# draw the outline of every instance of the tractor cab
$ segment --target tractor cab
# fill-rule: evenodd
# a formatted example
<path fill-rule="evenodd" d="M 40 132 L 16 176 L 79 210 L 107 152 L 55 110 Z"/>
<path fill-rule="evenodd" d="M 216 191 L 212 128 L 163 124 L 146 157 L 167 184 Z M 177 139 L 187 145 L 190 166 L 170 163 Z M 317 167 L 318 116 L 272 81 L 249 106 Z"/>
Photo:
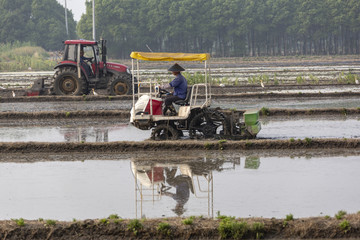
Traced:
<path fill-rule="evenodd" d="M 67 40 L 63 43 L 65 44 L 63 59 L 56 67 L 51 90 L 54 95 L 79 95 L 88 94 L 91 89 L 108 89 L 109 95 L 124 95 L 132 93 L 132 78 L 130 69 L 126 66 L 121 64 L 107 62 L 107 53 L 106 40 L 95 41 L 83 40 Z"/>

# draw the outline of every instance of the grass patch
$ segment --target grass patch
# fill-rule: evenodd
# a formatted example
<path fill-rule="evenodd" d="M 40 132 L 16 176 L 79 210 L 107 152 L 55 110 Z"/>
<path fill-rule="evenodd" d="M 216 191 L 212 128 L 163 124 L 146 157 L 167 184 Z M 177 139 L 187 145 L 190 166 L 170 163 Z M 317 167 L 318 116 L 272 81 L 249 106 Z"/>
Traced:
<path fill-rule="evenodd" d="M 55 226 L 56 225 L 56 221 L 54 220 L 49 219 L 45 221 L 45 225 L 50 226 Z"/>
<path fill-rule="evenodd" d="M 312 141 L 312 140 L 313 139 L 309 138 L 306 137 L 305 139 L 306 145 L 310 145 Z"/>
<path fill-rule="evenodd" d="M 254 232 L 256 239 L 261 239 L 263 237 L 265 229 L 264 228 L 264 224 L 259 222 L 254 222 L 251 227 L 251 230 Z"/>
<path fill-rule="evenodd" d="M 343 210 L 339 210 L 337 214 L 335 214 L 335 218 L 339 220 L 343 218 L 347 213 L 347 212 Z"/>
<path fill-rule="evenodd" d="M 127 228 L 130 232 L 131 230 L 135 236 L 137 235 L 138 231 L 142 229 L 143 227 L 142 223 L 137 219 L 134 219 L 130 221 Z"/>
<path fill-rule="evenodd" d="M 204 147 L 206 150 L 210 150 L 212 148 L 213 144 L 211 143 L 206 143 L 205 142 Z"/>
<path fill-rule="evenodd" d="M 109 223 L 108 219 L 104 218 L 102 219 L 100 219 L 100 223 L 104 224 L 108 224 Z"/>
<path fill-rule="evenodd" d="M 10 219 L 13 221 L 19 226 L 22 227 L 20 226 L 25 226 L 25 222 L 23 218 L 19 218 L 21 219 Z"/>
<path fill-rule="evenodd" d="M 196 217 L 192 216 L 188 218 L 183 220 L 183 222 L 182 220 L 183 224 L 188 225 L 192 225 L 195 218 Z"/>
<path fill-rule="evenodd" d="M 28 70 L 43 71 L 48 71 L 53 70 L 53 67 L 57 64 L 56 60 L 49 60 L 49 55 L 42 47 L 34 46 L 28 42 L 13 42 L 15 43 L 0 44 L 0 71 L 24 71 Z"/>
<path fill-rule="evenodd" d="M 225 149 L 224 148 L 223 144 L 227 142 L 227 141 L 228 140 L 222 139 L 218 141 L 220 151 L 221 150 Z"/>
<path fill-rule="evenodd" d="M 116 214 L 111 214 L 108 218 L 108 219 L 112 219 L 112 220 L 116 219 L 120 219 L 120 217 Z"/>
<path fill-rule="evenodd" d="M 160 222 L 162 223 L 159 223 L 157 227 L 157 231 L 161 234 L 166 236 L 170 236 L 171 234 L 171 228 L 170 224 L 165 222 Z"/>
<path fill-rule="evenodd" d="M 286 215 L 285 221 L 286 219 L 286 221 L 290 221 L 294 220 L 293 214 L 289 213 L 291 214 Z"/>
<path fill-rule="evenodd" d="M 268 108 L 264 107 L 262 107 L 260 111 L 261 113 L 261 115 L 265 116 L 269 116 L 270 114 L 270 112 Z"/>
<path fill-rule="evenodd" d="M 294 220 L 293 215 L 294 214 L 289 213 L 291 214 L 286 215 L 285 220 L 283 222 L 283 227 L 286 227 L 288 224 L 288 222 Z"/>
<path fill-rule="evenodd" d="M 339 226 L 344 233 L 347 233 L 351 228 L 351 227 L 348 221 L 347 220 L 343 220 L 339 225 Z"/>
<path fill-rule="evenodd" d="M 221 221 L 218 228 L 219 233 L 221 237 L 221 238 L 226 239 L 230 238 L 231 239 L 241 239 L 249 230 L 249 228 L 247 222 L 243 221 L 239 222 L 233 217 L 224 217 Z"/>

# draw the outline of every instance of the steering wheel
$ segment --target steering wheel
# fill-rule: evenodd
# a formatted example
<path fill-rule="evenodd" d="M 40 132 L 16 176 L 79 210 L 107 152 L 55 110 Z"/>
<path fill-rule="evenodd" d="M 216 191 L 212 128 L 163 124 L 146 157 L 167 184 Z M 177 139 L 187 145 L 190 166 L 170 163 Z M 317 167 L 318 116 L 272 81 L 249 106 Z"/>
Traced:
<path fill-rule="evenodd" d="M 159 94 L 161 98 L 164 94 L 165 95 L 170 94 L 170 92 L 164 89 L 160 88 L 159 89 Z"/>
<path fill-rule="evenodd" d="M 84 61 L 92 63 L 93 59 L 93 57 L 89 58 L 84 59 Z"/>

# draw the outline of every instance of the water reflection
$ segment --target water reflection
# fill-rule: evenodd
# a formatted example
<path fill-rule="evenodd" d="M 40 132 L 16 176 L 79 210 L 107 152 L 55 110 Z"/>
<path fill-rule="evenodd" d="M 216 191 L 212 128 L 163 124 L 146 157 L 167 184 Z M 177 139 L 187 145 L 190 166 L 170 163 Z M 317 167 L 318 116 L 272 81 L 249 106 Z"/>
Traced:
<path fill-rule="evenodd" d="M 342 209 L 351 214 L 359 210 L 358 200 L 360 196 L 358 184 L 360 180 L 358 172 L 360 165 L 358 150 L 352 154 L 327 149 L 311 153 L 298 150 L 294 157 L 284 156 L 282 152 L 213 152 L 180 151 L 177 158 L 172 157 L 164 159 L 166 152 L 147 152 L 112 154 L 29 154 L 0 155 L 0 188 L 2 193 L 0 197 L 0 219 L 22 218 L 27 219 L 57 219 L 62 220 L 103 218 L 116 213 L 123 218 L 155 218 L 179 216 L 203 216 L 214 217 L 219 210 L 223 216 L 281 218 L 290 213 L 299 218 L 303 217 L 333 215 Z"/>
<path fill-rule="evenodd" d="M 100 142 L 108 142 L 109 140 L 109 128 L 93 128 L 91 129 L 87 128 L 62 128 L 59 130 L 61 134 L 63 134 L 65 142 L 85 142 L 89 141 Z"/>
<path fill-rule="evenodd" d="M 177 163 L 167 163 L 160 160 L 151 160 L 133 159 L 131 162 L 131 167 L 135 182 L 135 194 L 136 218 L 141 217 L 145 217 L 144 203 L 149 202 L 151 203 L 160 202 L 165 198 L 170 198 L 174 200 L 171 210 L 178 216 L 182 216 L 187 210 L 186 206 L 189 201 L 190 197 L 197 199 L 206 199 L 206 211 L 208 217 L 214 217 L 214 184 L 213 171 L 217 171 L 232 170 L 240 166 L 240 158 L 215 158 L 210 159 L 205 157 L 197 159 L 183 159 Z M 255 156 L 250 156 L 245 158 L 245 163 L 244 168 L 253 169 L 258 169 L 260 165 L 260 158 Z"/>

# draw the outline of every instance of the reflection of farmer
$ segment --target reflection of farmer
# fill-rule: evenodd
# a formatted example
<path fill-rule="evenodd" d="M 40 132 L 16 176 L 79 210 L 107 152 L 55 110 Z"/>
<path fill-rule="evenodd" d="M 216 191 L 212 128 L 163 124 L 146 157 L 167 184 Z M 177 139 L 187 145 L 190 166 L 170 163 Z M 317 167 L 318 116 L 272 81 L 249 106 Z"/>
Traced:
<path fill-rule="evenodd" d="M 174 90 L 172 94 L 168 95 L 165 99 L 165 107 L 163 111 L 164 115 L 166 115 L 167 110 L 170 110 L 171 112 L 175 112 L 175 110 L 172 104 L 174 102 L 178 100 L 183 100 L 186 98 L 187 92 L 187 81 L 183 75 L 182 76 L 181 71 L 185 71 L 186 70 L 176 63 L 168 69 L 169 72 L 170 70 L 175 77 L 175 79 L 168 84 L 162 86 L 160 87 L 165 89 L 170 87 L 174 88 Z"/>
<path fill-rule="evenodd" d="M 194 192 L 191 178 L 189 176 L 185 175 L 181 175 L 175 176 L 176 174 L 177 168 L 169 170 L 171 169 L 166 168 L 165 170 L 166 174 L 166 182 L 171 186 L 175 187 L 176 189 L 176 193 L 167 192 L 165 189 L 162 193 L 163 195 L 172 197 L 177 203 L 175 207 L 176 208 L 172 210 L 179 216 L 182 215 L 185 211 L 184 206 L 189 199 L 190 191 L 190 189 L 192 193 Z"/>

